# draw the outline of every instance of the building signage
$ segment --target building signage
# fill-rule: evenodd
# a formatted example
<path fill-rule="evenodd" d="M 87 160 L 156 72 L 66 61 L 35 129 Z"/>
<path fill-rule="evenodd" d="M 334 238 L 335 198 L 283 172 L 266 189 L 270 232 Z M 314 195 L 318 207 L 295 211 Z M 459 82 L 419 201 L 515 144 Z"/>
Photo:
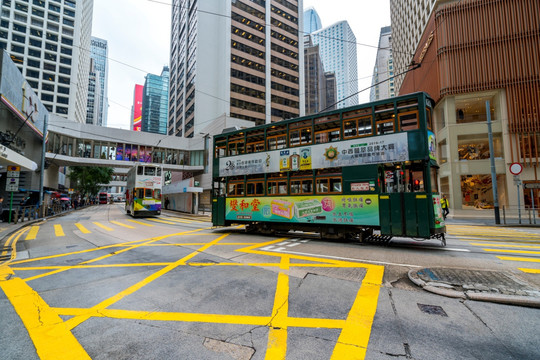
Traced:
<path fill-rule="evenodd" d="M 5 104 L 10 111 L 36 133 L 39 137 L 43 137 L 43 126 L 45 117 L 48 112 L 31 87 L 26 81 L 17 67 L 13 62 L 7 52 L 2 51 L 0 90 L 0 101 Z"/>
<path fill-rule="evenodd" d="M 6 191 L 11 192 L 17 192 L 19 187 L 19 183 L 20 167 L 18 166 L 8 166 L 7 169 L 6 187 Z"/>
<path fill-rule="evenodd" d="M 145 88 L 141 85 L 137 84 L 135 86 L 134 96 L 133 115 L 133 130 L 136 131 L 141 131 L 142 123 L 142 112 L 143 92 L 143 88 Z"/>
<path fill-rule="evenodd" d="M 377 195 L 329 195 L 331 196 L 259 197 L 240 198 L 230 197 L 226 199 L 226 220 L 232 220 L 268 221 L 351 225 L 358 224 L 379 226 L 379 208 Z"/>
<path fill-rule="evenodd" d="M 219 176 L 225 176 L 271 173 L 285 171 L 306 170 L 382 163 L 408 160 L 409 156 L 407 132 L 367 138 L 361 138 L 345 141 L 328 143 L 263 152 L 220 158 L 219 163 Z"/>

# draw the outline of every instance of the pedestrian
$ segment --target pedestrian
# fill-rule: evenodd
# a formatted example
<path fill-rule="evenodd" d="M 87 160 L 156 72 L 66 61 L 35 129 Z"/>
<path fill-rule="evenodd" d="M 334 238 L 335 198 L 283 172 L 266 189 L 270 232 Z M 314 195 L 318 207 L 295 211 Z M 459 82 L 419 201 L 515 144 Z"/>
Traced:
<path fill-rule="evenodd" d="M 449 213 L 449 203 L 447 198 L 445 194 L 441 200 L 441 205 L 443 213 L 443 216 L 445 220 L 446 218 Z"/>
<path fill-rule="evenodd" d="M 3 196 L 0 196 L 0 217 L 2 221 L 6 221 L 4 220 L 3 209 L 3 202 L 4 200 Z"/>
<path fill-rule="evenodd" d="M 169 199 L 167 196 L 165 199 L 165 204 L 164 202 L 165 208 L 166 209 L 168 209 L 169 205 Z"/>

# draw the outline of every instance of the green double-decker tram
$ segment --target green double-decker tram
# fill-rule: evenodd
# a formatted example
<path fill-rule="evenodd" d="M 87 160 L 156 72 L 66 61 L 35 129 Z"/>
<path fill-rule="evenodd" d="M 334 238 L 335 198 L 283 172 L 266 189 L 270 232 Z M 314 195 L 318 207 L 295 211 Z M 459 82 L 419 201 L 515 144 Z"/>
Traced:
<path fill-rule="evenodd" d="M 267 233 L 292 230 L 317 232 L 326 238 L 354 237 L 360 239 L 388 240 L 393 237 L 438 238 L 444 243 L 445 226 L 441 208 L 441 196 L 438 190 L 438 169 L 432 120 L 433 102 L 424 92 L 408 95 L 250 128 L 214 135 L 212 219 L 214 226 L 228 226 L 234 224 L 245 224 L 247 230 Z"/>

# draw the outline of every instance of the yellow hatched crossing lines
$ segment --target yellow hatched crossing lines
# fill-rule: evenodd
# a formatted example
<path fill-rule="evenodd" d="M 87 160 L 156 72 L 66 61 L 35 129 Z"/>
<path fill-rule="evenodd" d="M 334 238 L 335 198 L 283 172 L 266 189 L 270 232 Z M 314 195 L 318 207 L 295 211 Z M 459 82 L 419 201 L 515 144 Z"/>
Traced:
<path fill-rule="evenodd" d="M 526 229 L 520 230 L 497 227 L 481 226 L 461 226 L 451 225 L 447 227 L 449 235 L 455 235 L 459 240 L 470 243 L 468 245 L 480 247 L 484 251 L 488 253 L 494 253 L 499 260 L 508 261 L 514 261 L 520 263 L 530 263 L 532 268 L 517 268 L 521 271 L 532 274 L 540 274 L 540 268 L 536 268 L 537 264 L 540 263 L 540 233 Z M 505 256 L 505 254 L 510 254 L 514 256 Z"/>
<path fill-rule="evenodd" d="M 152 227 L 156 225 L 147 222 L 149 221 L 173 225 L 177 225 L 193 223 L 194 221 L 180 219 L 169 217 L 161 219 L 148 218 L 137 220 L 127 219 L 127 221 L 136 225 L 140 225 L 148 227 Z M 74 224 L 78 231 L 84 234 L 91 234 L 93 231 L 88 228 L 87 226 L 92 225 L 106 231 L 113 231 L 117 229 L 98 222 L 92 222 L 86 225 L 78 222 Z M 35 240 L 38 236 L 41 226 L 37 225 L 31 226 L 24 240 L 28 241 Z M 65 225 L 55 224 L 53 226 L 55 237 L 61 237 L 65 236 Z M 123 222 L 110 220 L 109 223 L 123 228 L 132 229 L 136 229 L 137 227 Z"/>

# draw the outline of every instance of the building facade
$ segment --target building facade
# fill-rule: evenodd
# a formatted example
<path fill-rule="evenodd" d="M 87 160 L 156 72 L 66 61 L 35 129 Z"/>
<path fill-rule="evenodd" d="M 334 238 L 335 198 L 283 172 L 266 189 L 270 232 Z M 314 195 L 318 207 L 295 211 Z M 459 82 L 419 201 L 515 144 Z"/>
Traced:
<path fill-rule="evenodd" d="M 442 192 L 450 195 L 450 207 L 456 209 L 493 209 L 494 201 L 490 162 L 490 156 L 494 156 L 499 205 L 516 210 L 518 205 L 537 208 L 540 203 L 538 191 L 540 174 L 539 167 L 540 149 L 540 68 L 536 62 L 540 53 L 540 3 L 535 0 L 493 1 L 463 0 L 459 2 L 441 2 L 436 4 L 416 47 L 412 60 L 422 66 L 406 74 L 399 90 L 400 95 L 420 90 L 428 92 L 437 103 L 434 115 L 436 126 L 436 139 L 440 170 L 440 187 Z M 519 192 L 509 167 L 516 162 L 523 166 L 523 172 L 518 176 L 522 186 Z M 489 148 L 487 118 L 492 120 L 493 150 Z"/>
<path fill-rule="evenodd" d="M 108 90 L 107 92 L 108 84 L 108 44 L 106 40 L 95 37 L 91 37 L 91 59 L 92 63 L 90 77 L 95 76 L 96 78 L 94 89 L 93 88 L 94 94 L 90 94 L 90 85 L 89 88 L 89 100 L 92 96 L 95 98 L 94 103 L 95 110 L 97 113 L 97 117 L 92 120 L 91 124 L 102 126 L 107 126 L 108 102 Z M 87 114 L 87 124 L 89 120 Z"/>
<path fill-rule="evenodd" d="M 167 134 L 168 111 L 169 95 L 169 66 L 164 66 L 160 76 L 152 74 L 147 75 L 143 90 L 141 126 L 141 131 L 162 134 Z"/>
<path fill-rule="evenodd" d="M 29 1 L 15 0 L 3 0 L 1 5 L 0 48 L 6 50 L 49 112 L 83 123 L 86 123 L 88 82 L 90 63 L 90 35 L 92 23 L 93 0 L 66 0 L 62 1 L 42 0 Z"/>
<path fill-rule="evenodd" d="M 415 52 L 422 36 L 425 28 L 437 1 L 441 2 L 456 1 L 454 0 L 392 0 L 390 3 L 391 21 L 393 33 L 393 54 L 396 74 L 403 73 L 409 69 Z M 400 88 L 404 75 L 395 77 L 395 82 L 396 90 Z"/>
<path fill-rule="evenodd" d="M 370 90 L 370 101 L 375 101 L 389 98 L 395 96 L 394 65 L 392 51 L 392 28 L 388 26 L 381 29 L 377 54 L 372 79 L 372 86 Z"/>
<path fill-rule="evenodd" d="M 337 108 L 341 108 L 358 104 L 358 84 L 357 55 L 356 38 L 347 21 L 340 21 L 330 26 L 312 33 L 313 44 L 319 45 L 321 57 L 326 71 L 331 71 L 336 74 L 337 88 Z"/>
<path fill-rule="evenodd" d="M 299 13 L 302 8 L 302 1 L 291 0 L 251 1 L 246 0 L 222 1 L 173 0 L 172 15 L 168 135 L 193 137 L 212 121 L 223 115 L 251 121 L 256 125 L 296 117 L 303 114 L 304 100 L 300 93 L 300 86 L 303 82 L 303 63 L 300 55 L 303 51 L 303 44 L 299 36 L 302 18 Z"/>

